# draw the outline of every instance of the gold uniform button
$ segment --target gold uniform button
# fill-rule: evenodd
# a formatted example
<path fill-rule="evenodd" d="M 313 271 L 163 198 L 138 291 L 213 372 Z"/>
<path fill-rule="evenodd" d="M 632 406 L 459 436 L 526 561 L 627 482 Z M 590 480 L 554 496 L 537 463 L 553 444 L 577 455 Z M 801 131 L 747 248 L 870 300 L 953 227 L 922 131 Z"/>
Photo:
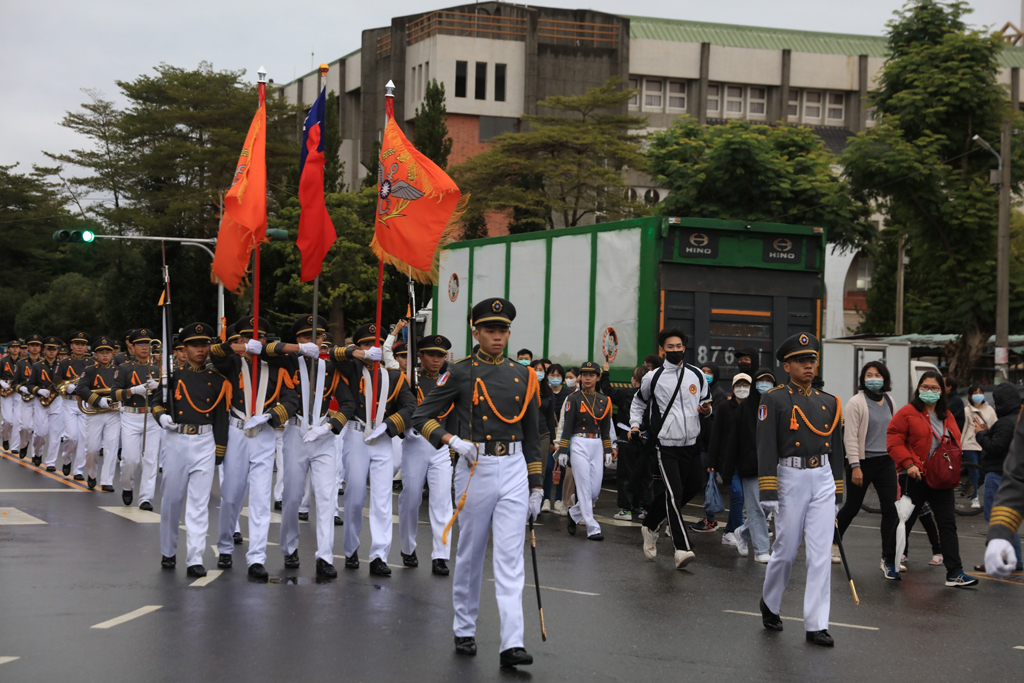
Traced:
<path fill-rule="evenodd" d="M 519 378 L 515 378 L 514 380 L 517 384 L 518 383 L 520 382 Z"/>
<path fill-rule="evenodd" d="M 486 435 L 486 440 L 491 440 L 491 435 Z"/>
<path fill-rule="evenodd" d="M 825 406 L 821 406 L 821 408 L 823 411 L 827 409 L 826 408 Z"/>
<path fill-rule="evenodd" d="M 512 435 L 511 438 L 511 440 L 515 440 L 516 436 L 515 438 L 515 435 Z"/>
<path fill-rule="evenodd" d="M 520 396 L 516 396 L 515 399 L 517 402 L 521 401 L 521 397 Z"/>
<path fill-rule="evenodd" d="M 484 415 L 482 419 L 485 421 L 487 421 L 488 420 L 488 416 Z"/>
<path fill-rule="evenodd" d="M 829 443 L 827 442 L 825 442 L 825 446 L 828 447 L 829 447 Z"/>
<path fill-rule="evenodd" d="M 800 446 L 800 442 L 795 442 L 795 446 L 799 447 Z"/>

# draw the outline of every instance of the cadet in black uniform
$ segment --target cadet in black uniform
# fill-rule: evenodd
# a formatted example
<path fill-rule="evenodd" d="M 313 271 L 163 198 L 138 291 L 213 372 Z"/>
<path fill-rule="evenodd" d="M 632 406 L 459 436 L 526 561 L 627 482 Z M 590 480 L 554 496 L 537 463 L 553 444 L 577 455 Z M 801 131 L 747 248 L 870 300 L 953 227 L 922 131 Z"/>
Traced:
<path fill-rule="evenodd" d="M 28 382 L 28 389 L 36 398 L 34 403 L 35 429 L 33 462 L 38 466 L 43 459 L 43 453 L 45 448 L 45 464 L 47 472 L 54 472 L 59 454 L 63 429 L 63 402 L 59 400 L 57 352 L 62 344 L 61 340 L 52 335 L 43 339 L 43 359 L 33 365 L 31 377 Z"/>
<path fill-rule="evenodd" d="M 15 370 L 17 363 L 21 356 L 21 344 L 19 339 L 12 339 L 8 344 L 6 353 L 0 361 L 0 419 L 2 419 L 2 434 L 3 448 L 8 450 L 14 428 L 18 421 L 16 411 L 20 411 L 20 397 L 16 394 L 15 383 Z"/>
<path fill-rule="evenodd" d="M 63 411 L 63 419 L 65 439 L 63 445 L 63 474 L 68 477 L 73 468 L 75 481 L 84 481 L 84 471 L 86 452 L 86 415 L 78 409 L 77 398 L 74 393 L 78 382 L 86 368 L 94 364 L 94 360 L 86 355 L 91 336 L 81 330 L 72 334 L 70 341 L 70 357 L 59 362 L 58 371 L 62 399 L 64 403 Z"/>
<path fill-rule="evenodd" d="M 42 343 L 42 337 L 38 334 L 33 334 L 28 336 L 23 348 L 24 353 L 15 366 L 15 377 L 12 386 L 19 392 L 22 402 L 17 413 L 19 420 L 17 427 L 12 430 L 12 437 L 11 444 L 12 450 L 18 451 L 21 459 L 25 459 L 29 447 L 32 443 L 35 430 L 35 398 L 29 389 L 29 382 L 31 378 L 33 365 L 41 359 Z M 41 461 L 41 456 L 36 460 L 36 453 L 33 453 L 33 462 L 38 466 Z"/>
<path fill-rule="evenodd" d="M 1024 421 L 1018 418 L 1013 438 L 1003 467 L 1003 477 L 995 497 L 990 515 L 990 524 L 987 535 L 987 544 L 985 558 L 985 570 L 992 577 L 1006 579 L 1015 568 L 1018 561 L 1011 540 L 1016 537 L 1024 515 Z"/>
<path fill-rule="evenodd" d="M 493 533 L 493 557 L 495 588 L 501 623 L 500 662 L 502 666 L 530 665 L 534 659 L 523 647 L 522 591 L 524 583 L 524 550 L 526 518 L 537 518 L 543 496 L 543 474 L 539 444 L 539 387 L 534 370 L 504 357 L 516 311 L 512 303 L 502 298 L 486 299 L 473 307 L 470 320 L 479 349 L 473 355 L 452 365 L 416 410 L 412 425 L 438 449 L 445 443 L 460 455 L 455 474 L 455 490 L 459 500 L 459 540 L 453 580 L 454 631 L 457 654 L 476 655 L 475 634 L 488 536 Z M 453 407 L 461 437 L 448 431 L 436 418 Z"/>
<path fill-rule="evenodd" d="M 587 361 L 580 365 L 580 379 L 581 389 L 568 397 L 563 406 L 563 426 L 558 449 L 560 466 L 565 467 L 571 455 L 571 465 L 576 481 L 577 503 L 568 510 L 567 531 L 574 536 L 576 532 L 576 525 L 581 522 L 585 524 L 588 540 L 603 541 L 600 524 L 593 517 L 593 509 L 600 492 L 605 466 L 610 466 L 612 460 L 611 437 L 611 402 L 609 398 L 595 389 L 601 371 L 595 362 Z"/>
<path fill-rule="evenodd" d="M 790 381 L 763 394 L 758 410 L 757 439 L 760 502 L 765 511 L 775 513 L 776 538 L 766 573 L 760 607 L 765 628 L 781 631 L 780 605 L 802 537 L 805 545 L 807 572 L 804 601 L 804 622 L 807 642 L 830 647 L 834 641 L 828 632 L 831 580 L 831 545 L 835 531 L 835 515 L 842 498 L 844 458 L 841 405 L 839 399 L 810 386 L 817 372 L 819 341 L 812 335 L 801 333 L 786 339 L 776 353 Z"/>
<path fill-rule="evenodd" d="M 132 331 L 129 341 L 133 357 L 116 367 L 112 398 L 120 404 L 121 420 L 121 477 L 122 499 L 125 505 L 131 505 L 134 498 L 135 474 L 141 463 L 141 474 L 139 482 L 140 509 L 152 511 L 158 473 L 161 430 L 158 424 L 147 416 L 152 401 L 156 400 L 155 393 L 160 385 L 161 368 L 150 361 L 150 344 L 153 334 L 148 328 L 139 328 Z"/>
<path fill-rule="evenodd" d="M 85 471 L 89 488 L 94 490 L 98 477 L 102 492 L 114 492 L 113 484 L 121 431 L 121 423 L 118 406 L 112 402 L 111 395 L 116 369 L 113 363 L 114 347 L 112 339 L 101 335 L 93 341 L 94 363 L 86 368 L 76 384 L 75 395 L 87 409 L 85 430 L 86 452 Z M 98 463 L 101 449 L 105 455 L 101 468 Z"/>
<path fill-rule="evenodd" d="M 187 575 L 200 578 L 207 573 L 202 561 L 208 527 L 208 512 L 215 465 L 225 457 L 228 434 L 228 410 L 231 391 L 228 381 L 207 363 L 214 327 L 204 323 L 193 323 L 184 327 L 180 335 L 188 357 L 184 366 L 175 370 L 168 388 L 166 401 L 154 406 L 153 415 L 156 422 L 168 432 L 164 435 L 167 455 L 162 483 L 160 517 L 161 567 L 175 568 L 181 511 L 184 504 L 187 547 Z"/>

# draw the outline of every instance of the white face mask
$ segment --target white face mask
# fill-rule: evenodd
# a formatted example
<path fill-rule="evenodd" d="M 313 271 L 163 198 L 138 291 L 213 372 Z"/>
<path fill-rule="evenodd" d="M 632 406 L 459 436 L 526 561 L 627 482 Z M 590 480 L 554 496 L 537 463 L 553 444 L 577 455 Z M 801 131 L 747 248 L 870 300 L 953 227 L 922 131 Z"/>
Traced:
<path fill-rule="evenodd" d="M 577 381 L 574 379 L 569 378 L 565 379 L 565 385 L 566 387 L 571 389 L 575 388 Z"/>
<path fill-rule="evenodd" d="M 733 393 L 736 398 L 742 400 L 748 398 L 750 391 L 750 387 L 738 386 L 734 388 Z"/>
<path fill-rule="evenodd" d="M 757 390 L 762 394 L 768 391 L 774 387 L 774 383 L 767 381 L 757 381 L 756 386 Z"/>

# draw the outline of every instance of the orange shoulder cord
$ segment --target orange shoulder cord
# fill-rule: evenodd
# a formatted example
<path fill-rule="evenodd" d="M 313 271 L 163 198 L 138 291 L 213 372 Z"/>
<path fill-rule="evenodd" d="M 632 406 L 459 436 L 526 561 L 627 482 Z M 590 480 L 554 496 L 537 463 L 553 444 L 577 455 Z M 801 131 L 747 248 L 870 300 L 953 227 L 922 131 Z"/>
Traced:
<path fill-rule="evenodd" d="M 535 373 L 531 373 L 528 379 L 526 395 L 522 408 L 518 415 L 514 418 L 510 419 L 502 415 L 495 407 L 490 397 L 482 378 L 477 378 L 475 384 L 472 399 L 473 406 L 479 405 L 480 389 L 486 402 L 495 416 L 500 420 L 508 424 L 515 424 L 522 420 L 531 401 L 536 393 L 539 397 L 539 385 Z"/>
<path fill-rule="evenodd" d="M 597 423 L 599 423 L 610 415 L 611 403 L 609 399 L 606 403 L 605 408 L 601 416 L 595 415 L 590 409 L 585 401 L 581 401 L 581 412 L 590 413 Z"/>
<path fill-rule="evenodd" d="M 284 372 L 279 370 L 277 383 L 273 395 L 266 400 L 263 407 L 269 406 L 276 401 L 280 393 L 282 383 L 287 375 L 288 374 Z"/>
<path fill-rule="evenodd" d="M 179 401 L 184 398 L 193 409 L 202 414 L 209 414 L 220 402 L 221 398 L 227 395 L 230 402 L 230 386 L 228 382 L 223 382 L 220 393 L 214 403 L 207 409 L 202 409 L 195 405 L 188 393 L 187 388 L 184 383 L 180 378 L 176 383 L 175 394 L 175 399 Z"/>
<path fill-rule="evenodd" d="M 405 373 L 401 373 L 400 378 L 394 389 L 391 394 L 387 399 L 388 404 L 389 403 L 394 400 L 397 396 L 400 389 L 406 381 L 406 377 Z"/>
<path fill-rule="evenodd" d="M 110 389 L 106 384 L 101 375 L 97 372 L 95 376 L 93 384 L 93 388 L 96 388 L 101 385 L 101 388 Z"/>
<path fill-rule="evenodd" d="M 831 435 L 836 427 L 843 419 L 843 413 L 840 399 L 836 396 L 836 405 L 837 413 L 831 427 L 826 431 L 822 431 L 814 427 L 809 421 L 804 413 L 798 406 L 794 405 L 791 417 L 790 429 L 794 431 L 800 428 L 797 419 L 797 414 L 799 414 L 805 425 L 814 433 L 823 437 Z"/>

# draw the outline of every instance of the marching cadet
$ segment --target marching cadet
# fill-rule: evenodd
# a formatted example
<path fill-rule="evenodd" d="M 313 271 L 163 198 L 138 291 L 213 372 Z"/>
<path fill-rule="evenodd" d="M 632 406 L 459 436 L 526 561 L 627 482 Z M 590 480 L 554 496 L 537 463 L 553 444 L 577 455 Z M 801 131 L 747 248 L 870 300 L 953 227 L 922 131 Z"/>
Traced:
<path fill-rule="evenodd" d="M 1012 540 L 1016 537 L 1024 515 L 1024 421 L 1018 419 L 1008 453 L 1003 466 L 1003 475 L 991 508 L 984 567 L 987 574 L 995 578 L 1006 579 L 1017 567 L 1017 559 Z"/>
<path fill-rule="evenodd" d="M 609 398 L 595 389 L 601 370 L 596 363 L 588 361 L 580 365 L 580 384 L 582 388 L 568 397 L 563 407 L 563 425 L 558 449 L 560 465 L 564 468 L 571 455 L 571 467 L 575 474 L 577 501 L 568 511 L 567 528 L 570 535 L 575 535 L 577 524 L 582 521 L 585 525 L 588 540 L 599 541 L 603 540 L 600 526 L 593 516 L 593 507 L 600 493 L 605 465 L 610 467 L 612 459 L 611 438 L 611 402 Z"/>
<path fill-rule="evenodd" d="M 151 364 L 150 355 L 152 332 L 144 327 L 133 330 L 129 340 L 132 357 L 116 367 L 112 395 L 113 400 L 120 404 L 121 422 L 121 477 L 122 499 L 125 505 L 131 505 L 133 501 L 136 471 L 141 463 L 141 473 L 139 487 L 140 509 L 153 511 L 152 502 L 155 494 L 161 436 L 161 430 L 156 421 L 148 418 L 151 398 L 160 385 L 160 368 Z M 104 449 L 105 457 L 110 457 L 111 453 Z"/>
<path fill-rule="evenodd" d="M 817 371 L 819 342 L 812 334 L 800 333 L 790 337 L 779 347 L 776 356 L 789 376 L 789 382 L 763 393 L 759 407 L 756 435 L 759 467 L 759 491 L 762 508 L 776 516 L 776 538 L 766 572 L 760 606 L 764 628 L 782 632 L 783 626 L 779 613 L 783 594 L 788 583 L 802 535 L 804 539 L 807 570 L 804 601 L 804 622 L 807 643 L 830 647 L 835 643 L 828 631 L 831 583 L 831 545 L 835 531 L 835 515 L 842 498 L 844 456 L 840 399 L 811 387 Z"/>
<path fill-rule="evenodd" d="M 134 357 L 134 346 L 130 339 L 135 335 L 137 330 L 132 329 L 124 332 L 124 338 L 123 351 L 119 350 L 115 355 L 113 361 L 115 367 L 119 366 L 124 363 L 132 361 Z"/>
<path fill-rule="evenodd" d="M 2 418 L 2 435 L 3 447 L 6 451 L 10 446 L 15 426 L 19 423 L 21 401 L 15 392 L 15 370 L 21 355 L 21 341 L 15 338 L 8 343 L 7 352 L 0 362 L 0 418 Z"/>
<path fill-rule="evenodd" d="M 181 335 L 173 334 L 172 348 L 174 356 L 174 370 L 185 368 L 187 361 L 187 352 L 185 344 L 181 339 Z"/>
<path fill-rule="evenodd" d="M 38 466 L 43 459 L 44 447 L 46 455 L 44 463 L 47 472 L 56 472 L 56 464 L 60 451 L 63 426 L 63 403 L 57 399 L 59 392 L 57 385 L 58 362 L 56 356 L 63 341 L 52 335 L 43 339 L 43 359 L 33 365 L 31 376 L 28 383 L 28 391 L 38 398 L 34 403 L 35 429 L 33 462 Z"/>
<path fill-rule="evenodd" d="M 61 390 L 62 400 L 66 402 L 63 409 L 64 434 L 65 438 L 63 445 L 63 474 L 68 477 L 73 470 L 75 481 L 85 481 L 84 472 L 86 453 L 86 416 L 77 406 L 76 386 L 86 368 L 94 364 L 94 360 L 86 356 L 90 339 L 89 335 L 81 331 L 72 333 L 70 341 L 70 357 L 60 361 L 58 367 L 58 385 Z"/>
<path fill-rule="evenodd" d="M 316 507 L 316 575 L 325 578 L 337 578 L 337 571 L 333 565 L 334 521 L 337 500 L 336 491 L 337 454 L 330 422 L 337 412 L 330 410 L 331 400 L 341 382 L 341 374 L 334 363 L 320 358 L 319 343 L 327 321 L 317 315 L 316 336 L 314 340 L 313 315 L 299 317 L 293 324 L 289 336 L 293 344 L 275 342 L 269 343 L 263 353 L 269 365 L 279 367 L 290 374 L 298 395 L 298 407 L 284 433 L 283 478 L 283 510 L 280 531 L 280 541 L 286 568 L 299 568 L 299 516 L 307 480 L 311 480 Z"/>
<path fill-rule="evenodd" d="M 527 518 L 535 519 L 541 507 L 543 478 L 539 438 L 539 385 L 534 371 L 503 356 L 517 310 L 505 298 L 486 299 L 473 307 L 470 320 L 479 349 L 469 357 L 452 365 L 416 410 L 412 425 L 436 448 L 447 445 L 460 455 L 455 474 L 455 491 L 460 497 L 458 516 L 459 540 L 453 579 L 454 637 L 457 654 L 476 655 L 476 625 L 488 535 L 493 534 L 493 557 L 495 588 L 501 623 L 500 663 L 503 667 L 532 664 L 533 658 L 523 647 L 522 591 L 524 583 L 523 551 Z M 448 431 L 436 418 L 453 407 L 461 437 Z"/>
<path fill-rule="evenodd" d="M 237 344 L 240 336 L 235 330 L 235 324 L 227 325 L 224 331 L 226 341 L 230 344 Z M 232 536 L 234 545 L 241 545 L 244 541 L 241 531 L 239 519 L 235 519 L 235 528 Z M 224 479 L 224 466 L 222 460 L 216 466 L 217 477 L 219 481 L 219 486 L 222 487 Z"/>
<path fill-rule="evenodd" d="M 418 529 L 419 509 L 422 502 L 424 483 L 429 485 L 428 509 L 432 536 L 432 573 L 441 576 L 449 576 L 450 546 L 443 541 L 444 530 L 452 514 L 451 484 L 452 480 L 452 465 L 450 451 L 446 445 L 435 446 L 414 430 L 404 440 L 402 461 L 403 481 L 404 485 L 399 497 L 399 532 L 403 564 L 412 567 L 418 566 L 416 533 Z M 440 377 L 445 374 L 446 359 L 452 343 L 443 335 L 428 335 L 416 342 L 420 366 L 417 375 L 416 398 L 419 405 L 434 390 Z M 433 417 L 440 423 L 444 423 L 447 431 L 456 432 L 453 411 L 450 405 L 447 410 Z"/>
<path fill-rule="evenodd" d="M 228 413 L 231 390 L 228 380 L 213 369 L 207 362 L 215 329 L 204 323 L 193 323 L 184 327 L 180 335 L 186 354 L 186 364 L 175 369 L 168 387 L 166 400 L 153 407 L 154 420 L 167 432 L 163 438 L 168 454 L 162 485 L 160 516 L 161 567 L 171 569 L 175 567 L 182 506 L 185 510 L 187 576 L 202 577 L 208 573 L 202 563 L 208 524 L 208 512 L 215 466 L 224 459 L 228 440 Z"/>
<path fill-rule="evenodd" d="M 392 483 L 393 491 L 399 492 L 403 491 L 402 470 L 403 448 L 404 436 L 396 436 L 391 439 L 392 447 L 392 455 L 393 477 Z M 404 341 L 398 341 L 393 344 L 391 348 L 392 362 L 403 375 L 408 379 L 408 344 Z M 382 353 L 386 350 L 383 346 Z"/>
<path fill-rule="evenodd" d="M 80 401 L 78 410 L 86 416 L 84 433 L 86 454 L 85 471 L 88 488 L 95 489 L 98 477 L 102 492 L 112 492 L 121 430 L 121 419 L 118 406 L 110 400 L 116 372 L 113 362 L 114 348 L 113 340 L 101 335 L 93 341 L 94 364 L 86 367 L 77 383 L 73 392 Z M 105 455 L 101 467 L 98 463 L 101 449 Z M 88 413 L 83 407 L 88 405 Z"/>
<path fill-rule="evenodd" d="M 380 367 L 378 374 L 378 398 L 376 415 L 372 415 L 374 380 L 371 372 L 374 360 L 380 361 L 381 349 L 375 346 L 376 328 L 375 324 L 364 324 L 356 330 L 353 340 L 357 348 L 334 348 L 329 356 L 340 364 L 343 384 L 338 387 L 339 404 L 344 406 L 345 411 L 331 421 L 332 430 L 338 435 L 343 429 L 345 469 L 348 480 L 359 483 L 347 489 L 344 511 L 344 550 L 346 568 L 355 569 L 359 567 L 358 549 L 366 491 L 363 484 L 369 476 L 370 490 L 370 528 L 371 532 L 370 573 L 377 576 L 391 576 L 391 569 L 386 565 L 392 539 L 392 438 L 401 434 L 408 428 L 415 405 L 415 399 L 401 371 Z"/>
<path fill-rule="evenodd" d="M 12 450 L 19 451 L 19 456 L 22 460 L 27 456 L 28 448 L 32 445 L 35 428 L 35 418 L 34 397 L 28 387 L 32 374 L 33 365 L 41 360 L 42 338 L 39 334 L 31 334 L 22 348 L 26 351 L 15 366 L 15 381 L 13 385 L 21 396 L 22 400 L 18 413 L 19 423 L 14 430 L 12 437 Z M 33 452 L 33 462 L 37 466 L 42 462 L 41 457 L 37 462 Z"/>
<path fill-rule="evenodd" d="M 252 338 L 254 321 L 259 323 L 259 337 L 264 338 L 269 323 L 261 317 L 257 322 L 251 317 L 237 321 L 234 327 L 240 338 L 233 344 L 226 341 L 211 346 L 210 355 L 215 369 L 227 378 L 232 389 L 228 425 L 228 439 L 220 490 L 221 500 L 218 522 L 218 569 L 231 568 L 235 531 L 243 501 L 248 490 L 249 514 L 249 546 L 246 558 L 250 577 L 265 581 L 269 576 L 264 566 L 271 514 L 272 478 L 275 450 L 275 429 L 281 429 L 296 411 L 298 400 L 286 372 L 258 359 L 263 347 L 260 341 Z M 252 384 L 253 375 L 251 362 L 256 366 L 256 385 Z M 257 409 L 253 413 L 253 398 Z"/>

